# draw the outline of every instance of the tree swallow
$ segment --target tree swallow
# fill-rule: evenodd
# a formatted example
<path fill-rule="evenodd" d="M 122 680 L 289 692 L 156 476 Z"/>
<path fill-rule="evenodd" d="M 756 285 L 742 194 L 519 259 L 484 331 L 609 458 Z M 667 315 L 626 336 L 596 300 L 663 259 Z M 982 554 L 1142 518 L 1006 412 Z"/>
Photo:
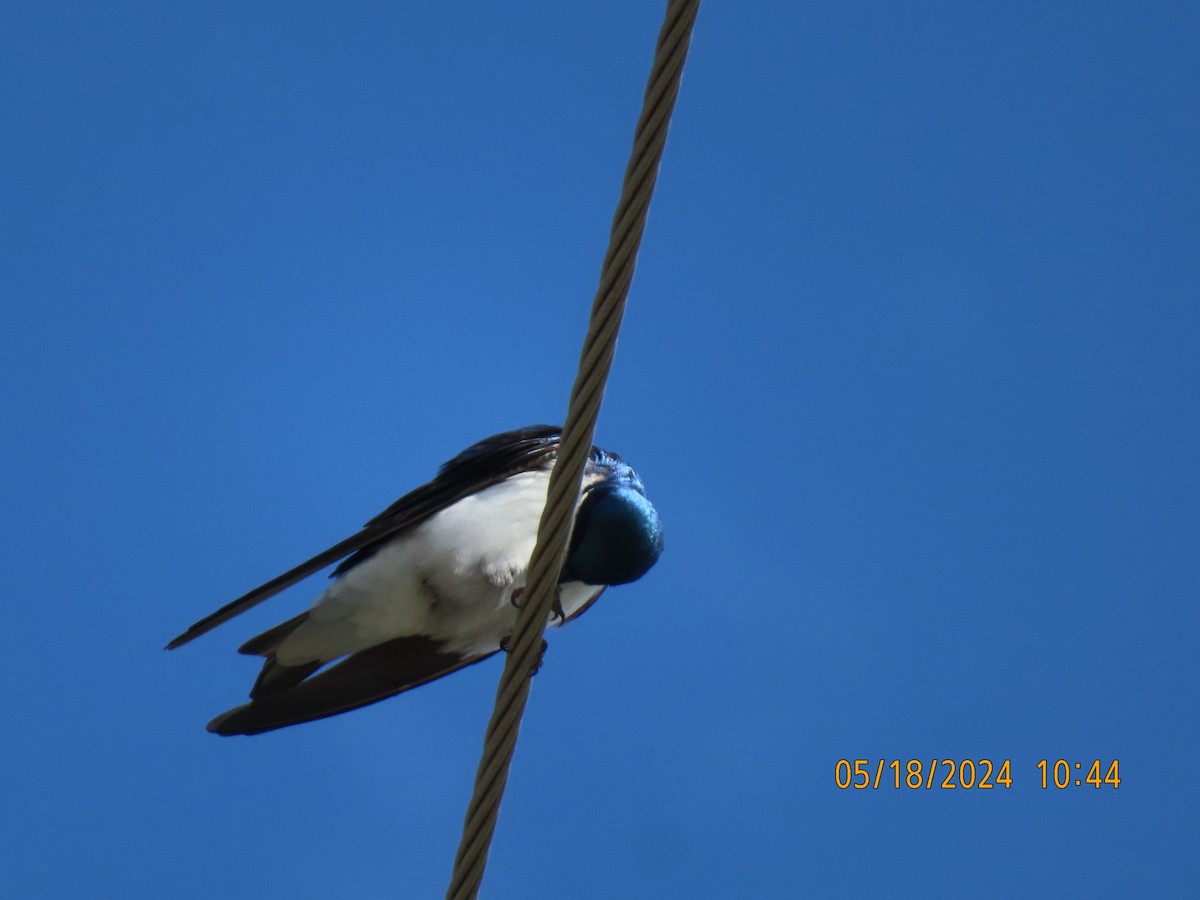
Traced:
<path fill-rule="evenodd" d="M 351 537 L 250 592 L 190 627 L 166 646 L 173 650 L 336 561 L 331 583 L 308 610 L 247 641 L 238 652 L 266 657 L 250 695 L 251 702 L 222 713 L 207 728 L 220 735 L 254 734 L 351 711 L 421 685 L 489 657 L 502 648 L 512 632 L 560 438 L 559 427 L 533 426 L 481 440 L 442 466 L 434 480 L 406 494 Z M 561 625 L 583 614 L 607 587 L 636 581 L 652 567 L 663 550 L 662 524 L 636 473 L 618 455 L 593 446 L 586 466 L 579 503 L 551 619 Z"/>

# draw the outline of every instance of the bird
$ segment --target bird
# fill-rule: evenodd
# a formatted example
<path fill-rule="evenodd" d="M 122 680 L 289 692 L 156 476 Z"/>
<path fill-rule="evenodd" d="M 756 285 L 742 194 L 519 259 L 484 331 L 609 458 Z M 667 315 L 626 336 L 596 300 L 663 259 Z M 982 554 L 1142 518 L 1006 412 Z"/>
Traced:
<path fill-rule="evenodd" d="M 183 645 L 335 562 L 330 583 L 308 610 L 244 642 L 238 652 L 265 658 L 247 702 L 215 717 L 206 729 L 219 735 L 252 735 L 352 711 L 427 683 L 488 658 L 506 647 L 515 622 L 552 468 L 559 452 L 561 428 L 536 425 L 498 434 L 475 443 L 444 464 L 432 480 L 406 494 L 349 537 L 201 619 L 167 644 L 168 651 Z M 664 549 L 662 523 L 636 472 L 616 453 L 592 446 L 586 465 L 573 528 L 550 617 L 553 624 L 564 625 L 588 610 L 606 588 L 638 581 L 656 562 Z"/>

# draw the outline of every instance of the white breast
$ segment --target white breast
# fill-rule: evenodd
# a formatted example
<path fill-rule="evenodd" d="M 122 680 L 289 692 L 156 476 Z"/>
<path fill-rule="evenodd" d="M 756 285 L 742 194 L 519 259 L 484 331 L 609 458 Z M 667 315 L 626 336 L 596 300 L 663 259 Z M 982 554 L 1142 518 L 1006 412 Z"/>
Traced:
<path fill-rule="evenodd" d="M 295 664 L 314 659 L 330 661 L 400 635 L 423 634 L 446 642 L 448 651 L 474 654 L 494 651 L 512 629 L 517 613 L 511 602 L 512 590 L 524 587 L 526 568 L 536 540 L 536 530 L 546 498 L 549 472 L 521 473 L 453 504 L 390 543 L 334 581 L 311 608 L 309 620 L 283 642 L 276 655 L 282 664 Z M 568 617 L 600 591 L 598 586 L 564 585 L 561 600 Z"/>

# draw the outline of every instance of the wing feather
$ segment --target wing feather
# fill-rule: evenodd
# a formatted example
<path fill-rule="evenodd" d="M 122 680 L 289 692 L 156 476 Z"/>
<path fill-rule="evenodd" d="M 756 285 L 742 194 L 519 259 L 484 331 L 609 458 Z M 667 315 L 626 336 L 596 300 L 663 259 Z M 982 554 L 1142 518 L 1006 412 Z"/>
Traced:
<path fill-rule="evenodd" d="M 442 466 L 434 480 L 406 494 L 369 522 L 357 533 L 243 595 L 198 621 L 168 643 L 165 649 L 172 650 L 187 643 L 248 610 L 333 563 L 341 562 L 333 574 L 337 576 L 368 558 L 398 532 L 416 525 L 463 498 L 521 472 L 552 466 L 559 444 L 560 429 L 556 426 L 538 425 L 500 434 L 476 443 Z"/>
<path fill-rule="evenodd" d="M 220 735 L 255 734 L 338 714 L 371 704 L 419 686 L 490 657 L 493 653 L 471 656 L 444 652 L 444 644 L 425 636 L 404 636 L 381 643 L 359 652 L 295 685 L 255 697 L 250 703 L 231 709 L 212 720 L 207 727 L 209 731 Z"/>

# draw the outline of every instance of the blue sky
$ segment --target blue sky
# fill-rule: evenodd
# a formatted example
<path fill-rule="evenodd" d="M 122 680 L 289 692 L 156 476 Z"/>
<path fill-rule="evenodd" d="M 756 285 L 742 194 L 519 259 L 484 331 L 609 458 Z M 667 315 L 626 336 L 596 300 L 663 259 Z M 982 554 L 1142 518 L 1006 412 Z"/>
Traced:
<path fill-rule="evenodd" d="M 1200 118 L 1200 11 L 1189 3 L 709 3 L 703 7 L 597 437 L 636 466 L 665 521 L 667 549 L 657 568 L 555 635 L 534 687 L 483 891 L 490 897 L 1191 896 L 1200 881 L 1195 771 L 1200 510 Z M 244 696 L 256 672 L 237 644 L 312 602 L 315 580 L 170 655 L 161 645 L 197 617 L 351 532 L 469 443 L 498 430 L 562 418 L 661 12 L 659 4 L 65 4 L 9 2 L 0 12 L 0 269 L 0 534 L 7 593 L 0 890 L 5 896 L 442 896 L 501 666 L 495 660 L 359 713 L 251 739 L 216 739 L 203 723 Z M 1011 790 L 838 789 L 837 760 L 1011 759 Z M 1121 787 L 1041 789 L 1041 759 L 1120 761 Z"/>

